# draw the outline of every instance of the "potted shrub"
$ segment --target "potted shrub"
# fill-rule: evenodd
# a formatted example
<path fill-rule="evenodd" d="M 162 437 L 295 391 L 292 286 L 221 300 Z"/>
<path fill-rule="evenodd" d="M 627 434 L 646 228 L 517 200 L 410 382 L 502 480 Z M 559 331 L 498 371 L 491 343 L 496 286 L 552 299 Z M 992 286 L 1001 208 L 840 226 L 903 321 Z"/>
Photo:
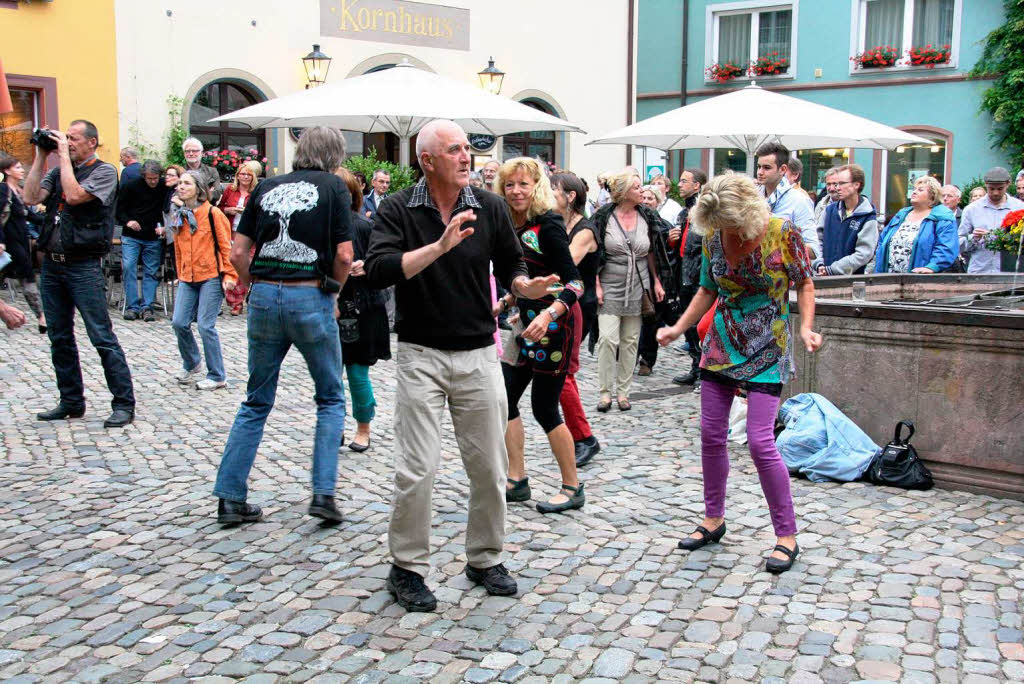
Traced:
<path fill-rule="evenodd" d="M 750 64 L 749 73 L 755 76 L 768 76 L 784 74 L 789 70 L 790 63 L 787 57 L 780 57 L 776 51 L 764 56 L 761 56 Z"/>
<path fill-rule="evenodd" d="M 886 68 L 894 66 L 902 54 L 899 49 L 886 45 L 888 46 L 876 46 L 854 56 L 850 58 L 860 69 L 871 68 Z"/>
<path fill-rule="evenodd" d="M 949 62 L 951 54 L 950 45 L 946 45 L 939 47 L 934 47 L 930 44 L 923 47 L 913 47 L 908 52 L 909 64 L 916 66 L 924 66 L 927 68 L 933 68 L 939 64 L 945 64 Z"/>
<path fill-rule="evenodd" d="M 734 79 L 746 72 L 744 68 L 732 62 L 724 62 L 722 63 L 716 63 L 710 66 L 706 71 L 707 75 L 712 79 L 719 83 L 725 83 Z"/>

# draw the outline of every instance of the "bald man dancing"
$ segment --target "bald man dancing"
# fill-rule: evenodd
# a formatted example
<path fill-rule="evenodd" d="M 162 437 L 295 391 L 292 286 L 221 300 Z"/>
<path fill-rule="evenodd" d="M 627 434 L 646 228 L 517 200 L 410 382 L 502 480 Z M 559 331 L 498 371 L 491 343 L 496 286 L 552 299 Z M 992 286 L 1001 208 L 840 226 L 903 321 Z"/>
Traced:
<path fill-rule="evenodd" d="M 491 311 L 489 265 L 492 261 L 496 279 L 517 295 L 533 299 L 542 297 L 558 276 L 530 279 L 505 203 L 496 195 L 469 187 L 470 147 L 464 130 L 452 121 L 436 120 L 424 127 L 417 136 L 416 155 L 425 176 L 418 184 L 387 197 L 379 207 L 364 267 L 369 287 L 381 289 L 396 285 L 397 355 L 395 486 L 388 545 L 394 562 L 386 585 L 399 604 L 410 611 L 434 611 L 437 600 L 424 582 L 430 568 L 431 496 L 441 448 L 440 419 L 447 400 L 463 463 L 470 481 L 468 521 L 466 533 L 467 577 L 494 595 L 514 595 L 518 585 L 501 563 L 505 518 L 505 484 L 508 462 L 504 436 L 507 420 L 507 400 L 493 340 L 495 324 Z"/>

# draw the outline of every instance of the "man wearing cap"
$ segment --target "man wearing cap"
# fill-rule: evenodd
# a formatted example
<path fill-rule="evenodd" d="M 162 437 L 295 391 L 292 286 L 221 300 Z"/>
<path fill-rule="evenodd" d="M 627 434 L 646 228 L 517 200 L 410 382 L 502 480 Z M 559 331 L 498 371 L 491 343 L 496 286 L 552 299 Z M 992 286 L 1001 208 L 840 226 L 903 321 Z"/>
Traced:
<path fill-rule="evenodd" d="M 1012 211 L 1024 209 L 1024 202 L 1006 193 L 1011 180 L 1009 172 L 1004 167 L 994 167 L 984 174 L 983 179 L 987 193 L 982 199 L 969 205 L 963 212 L 959 229 L 960 253 L 969 260 L 968 273 L 996 273 L 1001 271 L 1001 253 L 985 248 L 984 243 L 989 232 L 1000 227 L 1007 214 Z"/>

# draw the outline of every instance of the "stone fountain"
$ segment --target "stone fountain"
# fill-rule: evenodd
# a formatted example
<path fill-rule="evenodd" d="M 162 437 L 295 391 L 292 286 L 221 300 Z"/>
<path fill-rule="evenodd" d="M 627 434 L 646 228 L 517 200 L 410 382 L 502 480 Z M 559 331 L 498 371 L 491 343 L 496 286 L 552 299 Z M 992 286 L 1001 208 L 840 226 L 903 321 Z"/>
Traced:
<path fill-rule="evenodd" d="M 891 440 L 896 421 L 909 418 L 918 428 L 912 442 L 932 471 L 938 485 L 1024 499 L 1024 287 L 1018 287 L 1014 275 L 934 275 L 883 274 L 816 279 L 816 328 L 826 339 L 820 351 L 811 355 L 794 345 L 798 377 L 787 386 L 787 393 L 816 392 L 827 397 L 882 446 Z M 855 286 L 865 282 L 864 300 L 854 300 Z M 794 304 L 794 327 L 800 315 Z"/>

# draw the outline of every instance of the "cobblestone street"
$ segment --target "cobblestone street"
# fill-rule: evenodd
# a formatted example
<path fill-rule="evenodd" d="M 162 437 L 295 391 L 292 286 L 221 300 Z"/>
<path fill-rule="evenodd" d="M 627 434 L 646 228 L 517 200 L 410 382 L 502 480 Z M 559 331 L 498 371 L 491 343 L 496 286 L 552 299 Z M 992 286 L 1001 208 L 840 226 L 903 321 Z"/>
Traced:
<path fill-rule="evenodd" d="M 125 429 L 103 429 L 110 401 L 97 355 L 77 323 L 88 405 L 85 419 L 42 424 L 33 415 L 57 402 L 48 342 L 32 325 L 0 335 L 0 679 L 7 682 L 271 681 L 374 682 L 633 682 L 678 681 L 845 682 L 861 680 L 966 683 L 1024 681 L 1024 503 L 953 491 L 912 492 L 868 486 L 792 482 L 802 553 L 792 570 L 776 578 L 762 569 L 774 539 L 757 476 L 745 447 L 735 447 L 724 542 L 686 555 L 675 546 L 703 516 L 697 396 L 669 382 L 683 367 L 683 356 L 664 350 L 652 376 L 634 382 L 632 412 L 595 413 L 596 360 L 584 354 L 581 390 L 603 450 L 581 473 L 589 499 L 583 511 L 545 517 L 526 504 L 509 504 L 506 565 L 519 582 L 518 598 L 490 597 L 463 576 L 467 484 L 447 415 L 443 463 L 435 486 L 430 585 L 440 602 L 436 613 L 406 614 L 383 588 L 389 565 L 386 538 L 392 475 L 394 362 L 379 363 L 371 372 L 379 405 L 369 452 L 341 451 L 337 498 L 346 522 L 330 529 L 307 515 L 314 412 L 311 381 L 297 351 L 289 354 L 251 482 L 251 501 L 264 507 L 264 521 L 232 530 L 216 525 L 212 483 L 228 431 L 245 390 L 245 319 L 222 316 L 218 323 L 229 379 L 228 390 L 203 393 L 176 385 L 171 375 L 181 366 L 169 320 L 114 322 L 133 373 L 138 407 L 135 423 Z M 535 498 L 549 499 L 559 483 L 554 460 L 524 401 L 528 467 Z"/>

